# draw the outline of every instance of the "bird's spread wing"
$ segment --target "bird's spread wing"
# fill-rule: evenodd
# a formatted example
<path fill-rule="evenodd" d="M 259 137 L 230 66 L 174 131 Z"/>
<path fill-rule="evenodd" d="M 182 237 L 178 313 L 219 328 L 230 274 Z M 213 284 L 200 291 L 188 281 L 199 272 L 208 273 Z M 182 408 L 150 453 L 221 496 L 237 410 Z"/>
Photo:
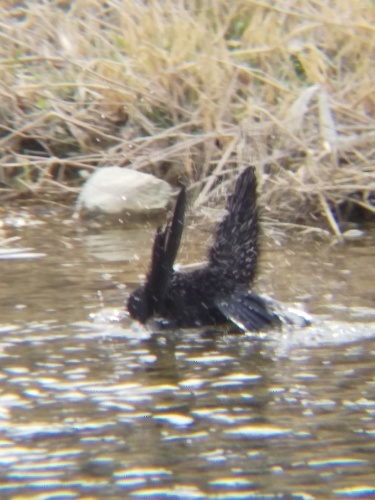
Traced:
<path fill-rule="evenodd" d="M 180 192 L 177 199 L 173 216 L 171 223 L 167 226 L 165 231 L 166 235 L 165 258 L 165 266 L 171 270 L 172 270 L 179 248 L 181 241 L 182 234 L 184 225 L 184 219 L 186 204 L 186 191 L 184 187 L 180 190 Z"/>
<path fill-rule="evenodd" d="M 244 331 L 258 331 L 269 328 L 272 325 L 279 324 L 280 322 L 279 318 L 274 314 L 268 311 L 262 299 L 254 293 L 248 292 L 243 292 L 242 290 L 232 294 L 224 300 L 220 300 L 216 301 L 216 305 L 221 312 L 226 316 L 228 320 L 235 324 Z"/>
<path fill-rule="evenodd" d="M 209 253 L 209 264 L 221 270 L 223 277 L 232 279 L 239 284 L 248 284 L 254 277 L 258 252 L 258 217 L 256 203 L 256 182 L 255 171 L 253 167 L 247 167 L 240 175 L 237 180 L 234 192 L 228 199 L 227 208 L 227 213 L 218 225 L 215 232 L 214 241 Z"/>
<path fill-rule="evenodd" d="M 165 284 L 166 278 L 164 270 L 164 259 L 165 249 L 166 233 L 160 228 L 158 228 L 154 239 L 151 262 L 151 267 L 147 277 L 146 288 L 149 295 L 152 310 L 155 310 L 157 304 L 164 293 Z"/>
<path fill-rule="evenodd" d="M 177 255 L 181 240 L 183 230 L 186 201 L 186 195 L 185 188 L 182 188 L 178 196 L 172 220 L 164 229 L 158 228 L 155 236 L 152 253 L 151 268 L 148 275 L 146 285 L 152 301 L 154 310 L 158 311 L 158 305 L 162 304 L 166 294 L 167 289 L 173 273 L 173 265 Z"/>

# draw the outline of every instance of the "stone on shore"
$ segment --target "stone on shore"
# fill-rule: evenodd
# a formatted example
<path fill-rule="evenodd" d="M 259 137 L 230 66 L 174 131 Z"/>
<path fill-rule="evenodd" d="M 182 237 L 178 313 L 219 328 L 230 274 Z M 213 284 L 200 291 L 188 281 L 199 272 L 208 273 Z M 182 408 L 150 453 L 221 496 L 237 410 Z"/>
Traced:
<path fill-rule="evenodd" d="M 172 185 L 150 174 L 116 166 L 99 168 L 89 177 L 83 186 L 77 200 L 75 216 L 84 215 L 107 215 L 111 216 L 150 215 L 164 211 L 173 193 Z"/>

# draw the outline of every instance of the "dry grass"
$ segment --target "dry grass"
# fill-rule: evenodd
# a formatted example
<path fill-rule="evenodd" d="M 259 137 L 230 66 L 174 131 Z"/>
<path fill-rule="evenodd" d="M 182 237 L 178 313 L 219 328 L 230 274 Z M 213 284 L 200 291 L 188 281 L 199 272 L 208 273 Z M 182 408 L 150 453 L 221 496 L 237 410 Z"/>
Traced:
<path fill-rule="evenodd" d="M 217 187 L 215 174 L 228 179 L 243 164 L 256 164 L 263 204 L 273 217 L 291 221 L 311 221 L 312 215 L 326 221 L 334 232 L 340 232 L 340 213 L 351 203 L 374 215 L 375 181 L 375 8 L 372 0 L 281 0 L 277 1 L 177 0 L 122 0 L 26 1 L 22 2 L 3 1 L 0 7 L 0 131 L 2 199 L 24 190 L 39 195 L 75 188 L 80 184 L 78 170 L 117 164 L 152 172 L 173 182 L 182 175 L 196 188 L 195 207 L 206 204 L 226 182 Z"/>

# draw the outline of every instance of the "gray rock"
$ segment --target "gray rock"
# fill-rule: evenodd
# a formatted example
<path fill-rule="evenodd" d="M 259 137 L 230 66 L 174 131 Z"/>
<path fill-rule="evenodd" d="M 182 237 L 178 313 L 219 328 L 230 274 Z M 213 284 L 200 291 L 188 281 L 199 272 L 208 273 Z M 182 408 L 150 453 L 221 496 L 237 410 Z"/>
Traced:
<path fill-rule="evenodd" d="M 126 215 L 136 214 L 141 215 L 149 214 L 151 212 L 159 212 L 165 209 L 173 193 L 172 187 L 166 182 L 157 178 L 152 175 L 125 168 L 121 168 L 116 166 L 104 167 L 97 170 L 89 177 L 83 186 L 77 200 L 76 208 L 74 216 L 77 217 L 83 212 L 85 214 Z"/>
<path fill-rule="evenodd" d="M 363 230 L 355 229 L 350 229 L 346 231 L 341 235 L 347 240 L 356 240 L 363 239 L 365 235 L 365 233 Z"/>

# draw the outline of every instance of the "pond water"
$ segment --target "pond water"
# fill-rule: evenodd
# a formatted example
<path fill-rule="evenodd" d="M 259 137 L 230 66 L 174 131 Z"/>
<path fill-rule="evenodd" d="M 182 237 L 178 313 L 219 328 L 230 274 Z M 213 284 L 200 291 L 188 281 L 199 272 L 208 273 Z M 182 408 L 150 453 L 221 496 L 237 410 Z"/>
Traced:
<path fill-rule="evenodd" d="M 87 229 L 56 215 L 42 218 L 42 224 L 4 229 L 3 238 L 20 237 L 10 246 L 34 248 L 24 254 L 1 254 L 0 313 L 0 499 L 292 499 L 375 498 L 375 343 L 374 230 L 368 229 L 363 240 L 342 245 L 315 241 L 265 241 L 257 290 L 284 302 L 297 302 L 313 315 L 313 326 L 272 332 L 262 341 L 250 335 L 193 331 L 154 333 L 125 318 L 117 322 L 126 299 L 148 267 L 153 228 Z M 185 238 L 181 261 L 191 262 L 201 257 L 210 233 L 195 233 L 195 239 Z"/>

